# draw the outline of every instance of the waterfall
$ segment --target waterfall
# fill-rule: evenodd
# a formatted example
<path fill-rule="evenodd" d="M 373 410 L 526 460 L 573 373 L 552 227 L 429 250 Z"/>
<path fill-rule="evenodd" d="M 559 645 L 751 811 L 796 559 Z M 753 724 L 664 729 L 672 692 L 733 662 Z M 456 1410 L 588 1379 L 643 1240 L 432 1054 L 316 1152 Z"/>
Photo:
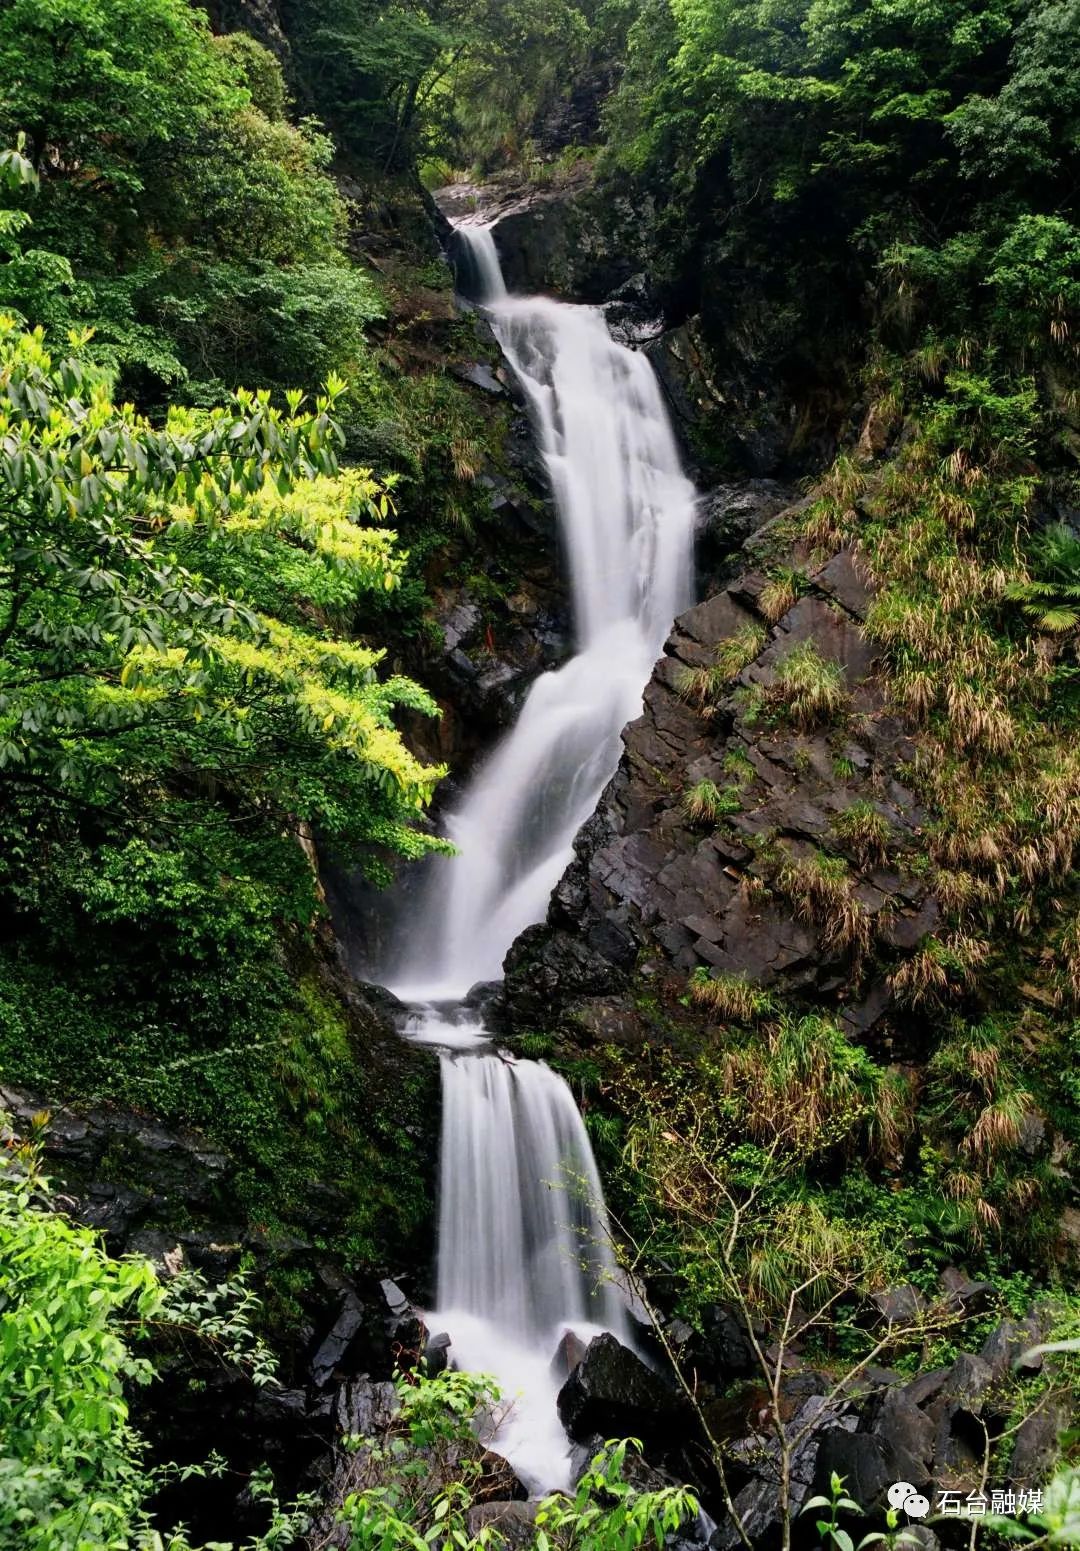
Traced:
<path fill-rule="evenodd" d="M 642 693 L 674 618 L 690 601 L 695 493 L 681 465 L 657 380 L 646 357 L 611 340 L 600 309 L 506 294 L 490 229 L 466 225 L 457 229 L 483 287 L 486 314 L 528 401 L 556 504 L 572 592 L 577 650 L 568 663 L 535 679 L 514 726 L 470 783 L 444 827 L 460 854 L 434 860 L 401 961 L 390 976 L 391 988 L 406 1002 L 458 1000 L 476 983 L 500 978 L 505 951 L 524 928 L 544 918 L 552 890 L 571 858 L 573 840 L 618 765 L 621 729 L 640 713 Z"/>
<path fill-rule="evenodd" d="M 471 782 L 445 826 L 460 854 L 434 862 L 403 958 L 390 982 L 399 997 L 417 1007 L 406 1028 L 410 1038 L 440 1046 L 443 1094 L 437 1296 L 428 1324 L 451 1334 L 453 1360 L 462 1369 L 493 1374 L 510 1409 L 498 1422 L 492 1441 L 534 1491 L 568 1485 L 569 1446 L 554 1404 L 563 1377 L 551 1363 L 567 1330 L 585 1340 L 605 1329 L 627 1340 L 627 1315 L 615 1283 L 607 1215 L 586 1129 L 566 1083 L 543 1064 L 498 1055 L 477 1017 L 455 1005 L 476 982 L 498 978 L 506 951 L 521 929 L 543 918 L 551 891 L 572 855 L 572 841 L 619 763 L 621 728 L 640 712 L 642 694 L 674 617 L 690 600 L 694 492 L 683 474 L 657 382 L 646 359 L 610 340 L 599 309 L 507 295 L 490 229 L 458 227 L 487 316 L 527 398 L 556 502 L 573 595 L 577 650 L 565 665 L 536 679 L 514 726 Z"/>

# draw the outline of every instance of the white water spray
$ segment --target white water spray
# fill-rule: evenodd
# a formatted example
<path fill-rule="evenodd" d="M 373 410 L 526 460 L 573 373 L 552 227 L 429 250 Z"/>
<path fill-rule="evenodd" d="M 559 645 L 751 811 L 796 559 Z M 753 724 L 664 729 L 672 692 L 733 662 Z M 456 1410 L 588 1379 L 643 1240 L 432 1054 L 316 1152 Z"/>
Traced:
<path fill-rule="evenodd" d="M 694 492 L 682 469 L 657 382 L 646 359 L 610 340 L 599 309 L 507 295 L 490 230 L 459 227 L 495 334 L 526 395 L 554 493 L 572 586 L 577 652 L 564 666 L 535 680 L 515 725 L 472 781 L 445 826 L 460 854 L 435 862 L 392 987 L 401 999 L 422 1006 L 409 1022 L 409 1036 L 444 1048 L 437 1309 L 427 1317 L 432 1328 L 448 1330 L 457 1367 L 495 1375 L 509 1409 L 493 1440 L 533 1491 L 569 1485 L 569 1446 L 554 1404 L 563 1376 L 551 1367 L 557 1344 L 568 1329 L 585 1341 L 603 1329 L 627 1339 L 627 1316 L 614 1280 L 607 1215 L 586 1129 L 567 1085 L 542 1063 L 509 1060 L 491 1051 L 490 1034 L 474 1016 L 448 1009 L 477 982 L 499 978 L 505 953 L 520 931 L 543 918 L 552 890 L 572 856 L 572 841 L 619 763 L 621 729 L 640 712 L 642 693 L 675 615 L 690 601 Z"/>

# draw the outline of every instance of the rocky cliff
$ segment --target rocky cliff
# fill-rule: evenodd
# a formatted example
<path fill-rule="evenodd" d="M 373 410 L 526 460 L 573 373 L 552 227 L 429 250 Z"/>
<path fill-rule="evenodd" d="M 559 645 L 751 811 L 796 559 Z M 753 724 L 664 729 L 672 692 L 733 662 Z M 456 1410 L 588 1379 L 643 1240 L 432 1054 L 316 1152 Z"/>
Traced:
<path fill-rule="evenodd" d="M 553 1021 L 585 1038 L 638 1040 L 655 1034 L 654 998 L 675 1003 L 697 965 L 748 976 L 752 982 L 835 1006 L 853 1033 L 885 1032 L 891 1006 L 890 974 L 938 922 L 938 907 L 918 873 L 918 836 L 926 818 L 903 774 L 916 752 L 912 736 L 887 703 L 872 647 L 862 628 L 870 593 L 851 548 L 814 568 L 804 547 L 789 558 L 807 569 L 780 615 L 764 570 L 758 568 L 788 515 L 782 513 L 748 543 L 750 568 L 679 619 L 647 689 L 643 715 L 626 729 L 622 764 L 576 844 L 576 857 L 555 892 L 547 922 L 523 934 L 507 959 L 507 996 L 518 1025 L 549 1028 Z M 794 724 L 784 707 L 784 664 L 808 648 L 821 663 L 837 665 L 838 714 L 816 725 Z M 733 640 L 754 648 L 714 706 L 694 706 L 695 671 L 710 669 Z M 686 799 L 703 782 L 718 792 L 721 812 L 697 817 Z M 829 899 L 814 897 L 816 875 L 823 853 L 834 859 Z M 835 917 L 846 910 L 852 925 L 838 930 Z"/>

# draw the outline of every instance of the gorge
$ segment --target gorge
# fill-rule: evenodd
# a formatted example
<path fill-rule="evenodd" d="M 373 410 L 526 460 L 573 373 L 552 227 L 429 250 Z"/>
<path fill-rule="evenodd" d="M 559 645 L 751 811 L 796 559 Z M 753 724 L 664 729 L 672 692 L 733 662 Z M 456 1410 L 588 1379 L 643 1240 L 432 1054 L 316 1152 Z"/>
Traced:
<path fill-rule="evenodd" d="M 11 0 L 0 8 L 0 1551 L 850 1551 L 862 1541 L 929 1551 L 1080 1544 L 1080 869 L 1080 27 L 1072 0 Z"/>

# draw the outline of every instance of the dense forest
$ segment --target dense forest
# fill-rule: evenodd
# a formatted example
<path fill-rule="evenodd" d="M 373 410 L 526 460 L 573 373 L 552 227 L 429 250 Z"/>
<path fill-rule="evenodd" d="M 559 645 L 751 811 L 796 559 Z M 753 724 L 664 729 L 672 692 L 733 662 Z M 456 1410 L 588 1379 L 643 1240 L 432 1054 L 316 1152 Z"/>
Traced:
<path fill-rule="evenodd" d="M 1080 0 L 211 0 L 2 0 L 0 46 L 0 1551 L 535 1548 L 748 1547 L 1080 1545 L 1080 273 Z M 486 1444 L 500 1400 L 482 1374 L 457 1371 L 427 1327 L 438 1203 L 439 1071 L 374 969 L 417 925 L 417 878 L 454 854 L 440 817 L 518 713 L 533 680 L 572 651 L 567 568 L 524 398 L 475 299 L 453 221 L 490 225 L 509 287 L 601 309 L 615 338 L 649 359 L 699 496 L 694 608 L 681 617 L 547 915 L 515 939 L 488 1011 L 507 1061 L 544 1061 L 569 1084 L 592 1141 L 637 1319 L 636 1354 L 569 1338 L 558 1411 L 582 1457 L 569 1493 L 531 1494 Z"/>

